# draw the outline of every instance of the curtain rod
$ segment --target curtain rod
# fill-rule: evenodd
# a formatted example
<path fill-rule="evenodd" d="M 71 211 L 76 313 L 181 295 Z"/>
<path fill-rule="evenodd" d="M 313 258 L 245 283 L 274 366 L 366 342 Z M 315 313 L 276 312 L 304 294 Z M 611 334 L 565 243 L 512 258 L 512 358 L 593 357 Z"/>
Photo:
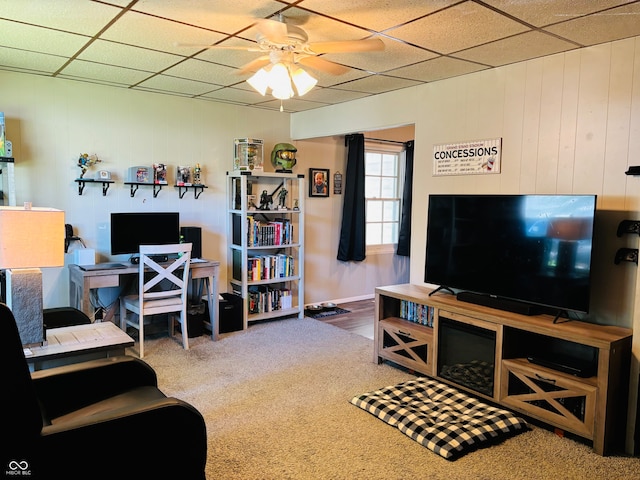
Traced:
<path fill-rule="evenodd" d="M 401 145 L 405 145 L 406 143 L 407 142 L 389 140 L 383 139 L 373 138 L 365 137 L 365 141 L 371 141 L 385 143 L 397 144 Z"/>

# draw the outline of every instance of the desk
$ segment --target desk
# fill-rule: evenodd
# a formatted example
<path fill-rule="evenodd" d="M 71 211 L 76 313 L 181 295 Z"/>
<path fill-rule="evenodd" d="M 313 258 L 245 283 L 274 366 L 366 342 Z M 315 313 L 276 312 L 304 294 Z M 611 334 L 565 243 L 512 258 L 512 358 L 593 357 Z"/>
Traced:
<path fill-rule="evenodd" d="M 25 350 L 25 357 L 31 369 L 36 370 L 85 361 L 97 358 L 102 358 L 121 355 L 125 355 L 125 348 L 134 346 L 134 340 L 112 322 L 100 322 L 96 323 L 50 329 L 46 332 L 47 340 L 45 345 L 31 348 Z"/>
<path fill-rule="evenodd" d="M 69 266 L 69 287 L 70 305 L 79 309 L 92 318 L 94 314 L 90 299 L 90 289 L 124 286 L 122 282 L 126 280 L 127 276 L 139 274 L 139 266 L 124 264 L 126 268 L 109 268 L 86 271 L 81 269 L 78 265 L 73 264 Z M 209 322 L 205 322 L 205 327 L 211 330 L 212 340 L 218 340 L 219 336 L 218 308 L 218 288 L 219 262 L 206 260 L 190 263 L 190 279 L 195 280 L 201 280 L 200 285 L 204 284 L 207 292 L 207 300 L 209 312 Z"/>

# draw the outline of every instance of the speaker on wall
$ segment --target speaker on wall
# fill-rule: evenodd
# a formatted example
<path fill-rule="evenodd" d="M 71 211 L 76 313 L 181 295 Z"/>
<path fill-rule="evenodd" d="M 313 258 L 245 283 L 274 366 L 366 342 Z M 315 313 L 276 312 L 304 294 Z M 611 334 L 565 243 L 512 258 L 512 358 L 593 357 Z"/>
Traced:
<path fill-rule="evenodd" d="M 200 227 L 186 226 L 181 228 L 180 232 L 183 238 L 185 243 L 192 243 L 192 249 L 191 258 L 202 258 L 202 236 Z"/>

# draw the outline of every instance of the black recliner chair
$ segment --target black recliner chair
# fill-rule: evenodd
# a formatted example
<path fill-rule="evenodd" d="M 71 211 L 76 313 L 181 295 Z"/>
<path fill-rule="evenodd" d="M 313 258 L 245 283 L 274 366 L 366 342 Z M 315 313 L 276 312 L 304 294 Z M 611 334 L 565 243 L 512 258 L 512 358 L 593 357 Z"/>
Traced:
<path fill-rule="evenodd" d="M 28 475 L 32 478 L 83 478 L 161 478 L 204 479 L 207 450 L 206 426 L 203 417 L 193 406 L 175 398 L 167 398 L 157 387 L 156 374 L 150 366 L 138 358 L 126 356 L 102 359 L 30 373 L 13 314 L 7 306 L 0 303 L 0 368 L 4 413 L 0 422 L 2 461 L 0 468 L 9 475 Z"/>

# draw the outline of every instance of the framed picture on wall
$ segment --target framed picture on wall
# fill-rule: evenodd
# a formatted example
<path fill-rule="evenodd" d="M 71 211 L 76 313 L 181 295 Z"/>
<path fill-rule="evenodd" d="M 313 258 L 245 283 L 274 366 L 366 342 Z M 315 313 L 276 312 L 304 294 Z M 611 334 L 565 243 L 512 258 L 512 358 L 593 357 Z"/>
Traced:
<path fill-rule="evenodd" d="M 329 179 L 330 169 L 310 168 L 309 171 L 309 197 L 329 197 Z"/>

